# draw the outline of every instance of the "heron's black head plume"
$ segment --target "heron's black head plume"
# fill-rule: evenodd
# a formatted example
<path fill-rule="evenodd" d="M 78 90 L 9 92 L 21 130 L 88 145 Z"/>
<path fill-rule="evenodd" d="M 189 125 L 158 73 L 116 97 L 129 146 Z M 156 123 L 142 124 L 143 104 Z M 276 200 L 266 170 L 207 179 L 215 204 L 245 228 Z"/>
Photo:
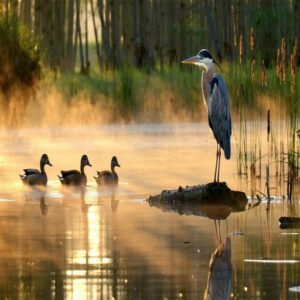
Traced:
<path fill-rule="evenodd" d="M 200 56 L 202 58 L 209 58 L 213 60 L 213 58 L 209 51 L 207 49 L 203 49 L 198 52 L 198 56 Z"/>
<path fill-rule="evenodd" d="M 210 52 L 206 49 L 201 49 L 198 53 L 198 55 L 201 59 L 206 58 L 208 58 L 212 60 L 214 64 L 215 63 L 218 66 L 220 70 L 222 70 L 218 63 L 215 61 Z"/>

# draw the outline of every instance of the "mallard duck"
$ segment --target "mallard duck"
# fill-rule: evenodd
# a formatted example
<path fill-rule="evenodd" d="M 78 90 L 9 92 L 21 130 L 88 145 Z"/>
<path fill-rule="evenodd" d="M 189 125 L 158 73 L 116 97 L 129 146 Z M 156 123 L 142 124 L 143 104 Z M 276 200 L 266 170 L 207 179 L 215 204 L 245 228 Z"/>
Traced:
<path fill-rule="evenodd" d="M 113 156 L 111 162 L 111 171 L 106 170 L 99 172 L 98 170 L 97 173 L 94 177 L 98 185 L 111 185 L 118 184 L 118 176 L 116 172 L 115 171 L 115 167 L 121 167 L 119 164 L 116 156 Z"/>
<path fill-rule="evenodd" d="M 45 165 L 53 166 L 50 162 L 47 154 L 43 154 L 41 157 L 40 162 L 40 170 L 36 169 L 24 169 L 24 173 L 23 175 L 19 175 L 23 183 L 29 185 L 47 185 L 47 181 L 48 181 L 47 175 L 45 171 Z"/>
<path fill-rule="evenodd" d="M 89 161 L 87 155 L 83 155 L 81 158 L 80 169 L 80 171 L 77 170 L 61 171 L 61 176 L 58 175 L 58 177 L 60 181 L 63 185 L 73 185 L 77 186 L 81 185 L 85 186 L 87 183 L 87 178 L 85 173 L 84 172 L 84 167 L 87 166 L 92 166 Z"/>

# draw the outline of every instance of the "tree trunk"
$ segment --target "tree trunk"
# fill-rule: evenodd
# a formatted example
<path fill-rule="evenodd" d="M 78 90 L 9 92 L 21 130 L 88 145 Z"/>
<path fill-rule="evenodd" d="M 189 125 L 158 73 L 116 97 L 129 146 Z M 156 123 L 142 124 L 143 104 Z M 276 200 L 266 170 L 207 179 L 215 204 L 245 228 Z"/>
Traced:
<path fill-rule="evenodd" d="M 32 22 L 31 15 L 31 11 L 32 5 L 31 0 L 23 0 L 22 5 L 23 3 L 23 21 L 26 26 L 29 30 L 31 30 Z"/>
<path fill-rule="evenodd" d="M 153 69 L 154 65 L 154 55 L 152 29 L 151 25 L 152 15 L 152 5 L 151 1 L 147 0 L 143 0 L 143 13 L 142 11 L 143 19 L 142 17 L 143 25 L 142 27 L 143 31 L 143 35 L 142 44 L 144 45 L 145 49 L 145 60 L 144 64 L 147 70 L 149 70 Z"/>
<path fill-rule="evenodd" d="M 298 45 L 297 51 L 298 55 L 297 56 L 297 64 L 300 65 L 300 21 L 299 23 L 300 15 L 300 4 L 298 0 L 294 0 L 293 3 L 294 21 L 294 36 L 296 40 L 297 38 L 297 47 Z"/>
<path fill-rule="evenodd" d="M 135 64 L 133 52 L 134 46 L 134 35 L 133 18 L 129 18 L 133 13 L 133 0 L 129 0 L 127 1 L 123 1 L 122 4 L 122 10 L 121 14 L 122 18 L 122 22 L 123 50 L 123 59 L 130 64 Z"/>
<path fill-rule="evenodd" d="M 90 4 L 91 8 L 92 18 L 94 30 L 95 39 L 96 47 L 96 51 L 98 63 L 99 69 L 101 73 L 102 69 L 101 58 L 100 47 L 99 43 L 98 34 L 96 23 L 95 16 L 93 0 L 90 0 Z"/>
<path fill-rule="evenodd" d="M 88 0 L 85 0 L 85 55 L 85 73 L 88 74 L 89 74 L 90 68 L 89 49 L 89 45 L 88 30 Z"/>
<path fill-rule="evenodd" d="M 119 12 L 120 4 L 118 0 L 110 0 L 110 5 L 111 25 L 111 32 L 110 30 L 111 38 L 111 45 L 112 61 L 113 67 L 118 67 L 120 64 L 120 44 L 119 39 L 120 41 L 120 37 L 119 30 L 120 32 L 119 24 L 120 14 Z"/>
<path fill-rule="evenodd" d="M 84 60 L 83 45 L 82 40 L 82 36 L 80 22 L 80 0 L 76 0 L 76 29 L 79 41 L 79 45 L 80 61 L 80 66 L 81 66 L 80 71 L 83 75 L 85 73 Z"/>
<path fill-rule="evenodd" d="M 98 2 L 98 12 L 101 24 L 102 33 L 102 37 L 103 53 L 104 53 L 103 58 L 103 65 L 107 68 L 111 61 L 110 57 L 111 57 L 110 45 L 109 34 L 109 21 L 108 14 L 106 14 L 106 18 L 104 18 L 104 9 L 103 0 L 97 0 Z M 109 5 L 106 5 L 106 12 L 107 10 L 107 6 Z"/>
<path fill-rule="evenodd" d="M 144 60 L 144 51 L 141 39 L 141 23 L 140 25 L 141 19 L 141 12 L 139 0 L 134 0 L 134 43 L 135 41 L 134 48 L 134 52 L 136 59 L 136 67 L 140 68 L 143 66 Z"/>
<path fill-rule="evenodd" d="M 34 5 L 35 14 L 34 23 L 34 31 L 36 39 L 38 39 L 42 32 L 42 5 L 43 1 L 41 0 L 35 0 Z"/>
<path fill-rule="evenodd" d="M 212 11 L 213 11 L 211 6 L 209 0 L 204 0 L 204 8 L 207 16 L 208 28 L 208 35 L 213 38 L 213 42 L 217 56 L 219 62 L 222 62 L 222 58 L 223 59 L 220 47 L 219 39 L 219 35 L 217 30 L 215 17 L 213 16 Z"/>
<path fill-rule="evenodd" d="M 74 0 L 68 0 L 68 9 L 67 28 L 67 32 L 66 51 L 66 70 L 70 71 L 73 70 L 72 65 L 73 67 L 74 55 L 73 57 L 74 45 L 74 39 L 75 41 L 74 34 Z"/>

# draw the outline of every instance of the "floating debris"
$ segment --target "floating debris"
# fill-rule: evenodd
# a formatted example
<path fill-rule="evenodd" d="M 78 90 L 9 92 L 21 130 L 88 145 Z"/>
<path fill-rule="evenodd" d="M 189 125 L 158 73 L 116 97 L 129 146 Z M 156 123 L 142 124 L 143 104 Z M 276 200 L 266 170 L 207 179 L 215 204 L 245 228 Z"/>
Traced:
<path fill-rule="evenodd" d="M 241 229 L 240 231 L 228 233 L 231 235 L 234 236 L 240 236 L 244 235 L 244 233 Z"/>
<path fill-rule="evenodd" d="M 190 244 L 192 242 L 188 241 L 182 241 L 182 244 Z"/>

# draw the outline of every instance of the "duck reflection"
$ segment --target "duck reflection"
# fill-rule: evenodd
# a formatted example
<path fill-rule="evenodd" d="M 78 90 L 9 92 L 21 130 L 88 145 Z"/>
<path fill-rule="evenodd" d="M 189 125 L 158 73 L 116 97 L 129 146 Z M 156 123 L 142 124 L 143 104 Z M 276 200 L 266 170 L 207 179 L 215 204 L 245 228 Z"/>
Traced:
<path fill-rule="evenodd" d="M 111 209 L 113 212 L 117 212 L 117 211 L 119 204 L 119 200 L 116 200 L 115 194 L 114 191 L 111 195 Z"/>
<path fill-rule="evenodd" d="M 45 199 L 46 195 L 46 191 L 45 189 L 31 188 L 25 192 L 24 195 L 25 202 L 38 201 L 40 202 L 40 210 L 43 216 L 45 216 L 47 215 L 49 206 L 46 203 Z"/>
<path fill-rule="evenodd" d="M 80 187 L 80 196 L 81 212 L 84 213 L 82 214 L 87 213 L 88 209 L 90 205 L 86 203 L 86 188 L 84 187 Z"/>
<path fill-rule="evenodd" d="M 105 201 L 106 203 L 107 199 L 110 199 L 110 203 L 111 211 L 113 212 L 117 212 L 119 204 L 119 200 L 117 198 L 118 187 L 113 185 L 109 186 L 98 186 L 97 189 L 98 199 L 98 203 Z"/>
<path fill-rule="evenodd" d="M 48 211 L 48 207 L 50 207 L 46 204 L 45 199 L 45 193 L 43 192 L 41 192 L 40 197 L 40 209 L 43 216 L 47 216 Z"/>

